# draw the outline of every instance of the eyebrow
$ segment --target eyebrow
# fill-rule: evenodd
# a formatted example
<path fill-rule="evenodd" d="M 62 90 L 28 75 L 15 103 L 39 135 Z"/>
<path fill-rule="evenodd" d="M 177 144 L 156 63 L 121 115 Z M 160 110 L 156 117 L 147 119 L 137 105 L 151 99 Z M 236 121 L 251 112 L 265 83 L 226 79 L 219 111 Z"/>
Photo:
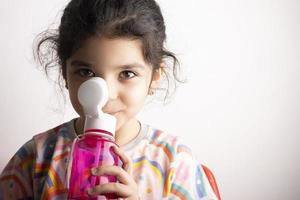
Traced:
<path fill-rule="evenodd" d="M 144 65 L 137 62 L 135 62 L 133 63 L 125 64 L 117 66 L 116 68 L 121 69 L 134 69 L 132 68 L 144 69 L 145 67 Z M 84 61 L 78 60 L 74 60 L 71 62 L 71 66 L 77 67 L 84 66 L 91 68 L 94 65 L 92 64 Z"/>
<path fill-rule="evenodd" d="M 91 67 L 92 65 L 92 64 L 79 60 L 74 60 L 71 62 L 71 66 L 79 67 L 80 66 L 87 66 Z"/>

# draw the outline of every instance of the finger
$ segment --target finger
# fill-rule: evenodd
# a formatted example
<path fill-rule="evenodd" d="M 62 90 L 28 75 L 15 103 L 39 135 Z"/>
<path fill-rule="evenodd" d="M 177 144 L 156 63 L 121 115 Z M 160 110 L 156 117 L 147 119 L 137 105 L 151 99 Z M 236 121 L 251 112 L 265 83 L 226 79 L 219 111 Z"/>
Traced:
<path fill-rule="evenodd" d="M 117 176 L 115 177 L 119 180 L 118 181 L 124 184 L 129 184 L 130 176 L 125 170 L 120 167 L 116 166 L 101 166 L 103 167 L 99 167 L 93 168 L 91 170 L 92 174 L 96 176 L 106 175 Z"/>
<path fill-rule="evenodd" d="M 113 150 L 120 158 L 123 164 L 122 166 L 125 171 L 126 171 L 130 174 L 131 174 L 132 164 L 131 159 L 119 148 L 115 146 L 113 146 Z"/>
<path fill-rule="evenodd" d="M 119 197 L 128 197 L 130 195 L 130 191 L 128 187 L 128 186 L 125 185 L 120 183 L 108 183 L 106 184 L 98 185 L 88 190 L 88 194 L 91 195 L 95 195 L 104 194 L 113 193 L 117 195 Z"/>

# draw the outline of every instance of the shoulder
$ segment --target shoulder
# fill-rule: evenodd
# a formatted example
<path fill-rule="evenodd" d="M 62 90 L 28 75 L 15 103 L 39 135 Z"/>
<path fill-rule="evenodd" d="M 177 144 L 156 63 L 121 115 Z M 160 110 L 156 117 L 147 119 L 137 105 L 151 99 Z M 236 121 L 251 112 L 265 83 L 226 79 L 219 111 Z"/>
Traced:
<path fill-rule="evenodd" d="M 3 171 L 3 172 L 12 170 L 15 167 L 13 166 L 17 166 L 21 167 L 26 166 L 32 164 L 33 160 L 35 156 L 35 147 L 33 139 L 31 139 L 21 146 L 9 161 L 5 167 Z"/>
<path fill-rule="evenodd" d="M 74 139 L 76 137 L 75 132 L 72 126 L 73 126 L 73 120 L 66 122 L 48 130 L 40 133 L 34 136 L 32 140 L 33 140 L 35 151 L 35 162 L 36 162 L 38 166 L 49 166 L 53 159 L 63 158 L 59 156 L 63 153 L 66 153 L 63 155 L 67 155 L 67 153 L 71 147 Z"/>
<path fill-rule="evenodd" d="M 50 146 L 55 144 L 61 138 L 65 140 L 73 140 L 75 137 L 75 132 L 72 126 L 73 126 L 73 120 L 70 120 L 70 121 L 63 123 L 50 129 L 43 132 L 39 133 L 34 136 L 33 137 L 33 142 L 34 142 L 37 149 L 41 148 L 43 146 Z"/>
<path fill-rule="evenodd" d="M 148 125 L 148 131 L 147 136 L 149 143 L 149 145 L 152 145 L 158 148 L 161 148 L 168 155 L 170 162 L 175 161 L 175 159 L 179 156 L 186 156 L 192 158 L 193 156 L 191 149 L 185 144 L 184 143 L 179 136 L 173 134 L 163 130 Z"/>
<path fill-rule="evenodd" d="M 180 137 L 174 135 L 161 130 L 156 128 L 150 127 L 148 134 L 149 145 L 154 145 L 159 148 L 163 149 L 164 153 L 168 156 L 170 162 L 167 170 L 168 174 L 166 177 L 166 194 L 169 194 L 169 197 L 178 197 L 183 196 L 189 199 L 193 199 L 193 197 L 197 197 L 197 199 L 207 197 L 211 199 L 220 199 L 219 194 L 218 189 L 215 178 L 209 168 L 201 164 L 198 159 L 194 156 L 190 148 L 184 143 Z"/>
<path fill-rule="evenodd" d="M 11 159 L 6 167 L 8 169 L 10 165 L 14 166 L 15 165 L 21 165 L 22 163 L 27 164 L 35 159 L 37 155 L 43 149 L 48 151 L 49 149 L 48 148 L 55 145 L 55 144 L 58 140 L 59 137 L 71 140 L 73 140 L 75 136 L 72 132 L 72 130 L 71 126 L 72 120 L 67 122 L 66 122 L 48 130 L 37 134 L 33 136 L 30 140 L 23 144 L 17 151 Z"/>
<path fill-rule="evenodd" d="M 178 197 L 186 195 L 187 199 L 192 199 L 192 197 L 196 197 L 200 199 L 206 198 L 209 199 L 219 200 L 221 199 L 216 180 L 211 170 L 206 166 L 200 163 L 193 154 L 191 150 L 188 146 L 183 143 L 180 137 L 170 134 L 158 129 L 154 129 L 149 135 L 149 139 L 153 144 L 157 144 L 163 146 L 168 149 L 172 152 L 173 159 L 170 165 L 169 173 L 168 188 L 171 196 L 176 196 Z"/>

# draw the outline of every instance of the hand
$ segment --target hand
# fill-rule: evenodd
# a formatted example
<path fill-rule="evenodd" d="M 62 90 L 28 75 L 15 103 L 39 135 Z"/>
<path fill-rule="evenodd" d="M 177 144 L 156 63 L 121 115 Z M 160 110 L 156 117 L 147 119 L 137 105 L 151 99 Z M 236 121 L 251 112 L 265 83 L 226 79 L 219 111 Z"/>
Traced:
<path fill-rule="evenodd" d="M 132 177 L 131 174 L 132 168 L 132 164 L 130 158 L 128 158 L 122 150 L 114 146 L 113 145 L 113 150 L 120 158 L 123 163 L 123 167 L 113 166 L 108 166 L 92 168 L 91 171 L 92 174 L 97 176 L 106 175 L 111 175 L 116 176 L 119 182 L 113 183 L 109 183 L 95 186 L 95 187 L 88 190 L 88 194 L 93 196 L 95 195 L 99 195 L 103 194 L 112 193 L 116 194 L 119 198 L 123 198 L 127 200 L 135 200 L 139 199 L 138 196 L 138 188 L 136 183 Z"/>

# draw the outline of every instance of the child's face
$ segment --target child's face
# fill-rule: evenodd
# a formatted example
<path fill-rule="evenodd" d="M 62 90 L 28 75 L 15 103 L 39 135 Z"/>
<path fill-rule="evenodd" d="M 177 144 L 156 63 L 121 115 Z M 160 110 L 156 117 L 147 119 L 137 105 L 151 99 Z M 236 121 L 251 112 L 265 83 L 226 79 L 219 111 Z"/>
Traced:
<path fill-rule="evenodd" d="M 152 73 L 152 69 L 151 65 L 145 62 L 142 52 L 142 43 L 138 40 L 132 40 L 121 38 L 112 39 L 95 37 L 91 37 L 85 41 L 80 49 L 75 52 L 67 61 L 67 75 L 66 80 L 72 105 L 81 118 L 84 119 L 84 115 L 83 110 L 78 100 L 77 95 L 78 89 L 81 84 L 88 79 L 94 76 L 102 77 L 107 82 L 109 93 L 109 100 L 102 110 L 107 113 L 114 115 L 117 119 L 117 130 L 133 119 L 141 109 L 148 94 L 149 88 L 157 86 L 160 75 L 158 72 L 154 72 L 153 76 L 154 78 L 151 84 Z"/>

